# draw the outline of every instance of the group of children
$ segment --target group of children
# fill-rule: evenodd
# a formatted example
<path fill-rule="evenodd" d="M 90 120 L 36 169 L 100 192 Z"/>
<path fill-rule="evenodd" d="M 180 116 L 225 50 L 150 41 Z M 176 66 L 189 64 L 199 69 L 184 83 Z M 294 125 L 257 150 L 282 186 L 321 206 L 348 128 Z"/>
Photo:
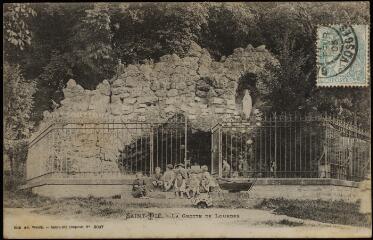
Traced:
<path fill-rule="evenodd" d="M 179 164 L 175 165 L 175 169 L 171 163 L 166 166 L 166 170 L 162 175 L 161 168 L 157 167 L 155 169 L 155 173 L 152 177 L 152 184 L 154 188 L 165 192 L 170 191 L 174 191 L 176 197 L 184 198 L 185 195 L 188 198 L 192 198 L 197 196 L 201 193 L 207 193 L 211 191 L 218 186 L 216 180 L 212 177 L 208 171 L 208 167 L 205 165 L 198 169 L 185 169 L 183 164 Z M 145 198 L 147 193 L 147 189 L 145 181 L 141 172 L 136 173 L 136 178 L 133 184 L 132 195 L 137 198 Z"/>

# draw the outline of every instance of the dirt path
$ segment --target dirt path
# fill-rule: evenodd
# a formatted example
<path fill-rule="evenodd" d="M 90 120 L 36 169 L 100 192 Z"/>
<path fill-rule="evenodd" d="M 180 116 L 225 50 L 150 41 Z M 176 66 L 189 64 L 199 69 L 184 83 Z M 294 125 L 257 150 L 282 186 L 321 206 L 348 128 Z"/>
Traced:
<path fill-rule="evenodd" d="M 84 237 L 96 238 L 151 237 L 265 237 L 366 237 L 371 235 L 371 230 L 366 228 L 327 224 L 314 221 L 305 220 L 274 214 L 269 211 L 249 209 L 217 209 L 173 208 L 151 208 L 143 209 L 147 214 L 141 215 L 129 214 L 126 219 L 112 219 L 101 217 L 80 218 L 50 215 L 41 215 L 33 212 L 34 209 L 27 209 L 5 208 L 4 213 L 4 237 L 32 238 L 41 237 L 69 238 Z M 30 229 L 14 229 L 15 226 L 25 227 L 29 225 Z M 149 220 L 150 212 L 154 218 Z M 94 229 L 95 225 L 99 228 Z"/>

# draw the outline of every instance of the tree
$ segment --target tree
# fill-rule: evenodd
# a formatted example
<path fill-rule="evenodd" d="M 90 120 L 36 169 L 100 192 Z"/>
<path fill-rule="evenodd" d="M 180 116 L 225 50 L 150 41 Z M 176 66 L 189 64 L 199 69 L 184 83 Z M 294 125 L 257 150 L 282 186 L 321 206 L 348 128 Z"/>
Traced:
<path fill-rule="evenodd" d="M 17 165 L 21 159 L 17 159 L 17 156 L 19 156 L 20 148 L 24 149 L 26 140 L 28 137 L 33 124 L 30 121 L 30 117 L 33 104 L 33 95 L 35 92 L 35 86 L 34 82 L 25 80 L 18 65 L 10 65 L 6 62 L 4 65 L 3 81 L 4 105 L 4 151 L 7 155 L 10 163 L 10 169 L 12 177 Z"/>
<path fill-rule="evenodd" d="M 21 67 L 15 63 L 19 62 L 25 50 L 31 44 L 32 34 L 29 24 L 32 18 L 36 16 L 34 9 L 27 3 L 4 4 L 4 19 L 3 37 L 4 52 L 3 79 L 4 121 L 3 125 L 4 129 L 4 151 L 5 155 L 4 159 L 8 159 L 11 176 L 11 180 L 15 179 L 14 174 L 19 171 L 19 167 L 25 159 L 27 143 L 27 138 L 32 127 L 30 120 L 31 109 L 33 105 L 33 95 L 35 91 L 35 86 L 34 82 L 25 80 L 21 72 Z"/>
<path fill-rule="evenodd" d="M 35 111 L 33 111 L 33 120 L 39 122 L 42 118 L 42 112 L 52 110 L 52 100 L 58 103 L 63 99 L 62 89 L 66 86 L 68 79 L 73 78 L 81 85 L 88 89 L 94 89 L 99 82 L 111 75 L 113 71 L 111 43 L 111 34 L 110 21 L 107 4 L 45 4 L 35 6 L 36 11 L 40 12 L 33 23 L 35 40 L 29 52 L 25 56 L 23 61 L 26 74 L 36 79 L 38 91 L 44 94 L 36 94 L 35 99 Z M 38 61 L 35 61 L 35 56 L 38 56 Z"/>
<path fill-rule="evenodd" d="M 203 4 L 199 3 L 138 3 L 131 4 L 123 11 L 118 12 L 113 18 L 117 27 L 113 39 L 116 50 L 116 55 L 125 62 L 130 63 L 135 63 L 149 58 L 157 60 L 163 55 L 175 53 L 182 57 L 186 53 L 192 40 L 197 41 L 202 28 L 206 23 L 207 12 Z"/>
<path fill-rule="evenodd" d="M 315 85 L 315 32 L 318 24 L 334 22 L 352 22 L 362 24 L 369 23 L 368 5 L 361 3 L 236 3 L 81 3 L 5 4 L 4 11 L 5 60 L 12 64 L 19 64 L 26 79 L 36 79 L 39 92 L 48 94 L 37 94 L 34 112 L 36 121 L 41 120 L 43 110 L 51 110 L 51 99 L 58 103 L 63 98 L 62 89 L 69 78 L 73 78 L 86 89 L 93 89 L 103 80 L 111 77 L 114 72 L 117 57 L 125 63 L 136 63 L 149 59 L 156 61 L 163 55 L 175 53 L 182 57 L 187 51 L 192 40 L 208 50 L 213 57 L 218 60 L 223 56 L 230 55 L 236 47 L 245 47 L 250 44 L 256 47 L 263 44 L 279 59 L 280 68 L 273 66 L 276 73 L 267 79 L 277 78 L 272 83 L 273 96 L 267 98 L 269 104 L 273 103 L 272 109 L 278 111 L 317 111 L 337 114 L 342 105 L 343 114 L 356 111 L 356 116 L 362 116 L 367 112 L 360 109 L 360 102 L 366 102 L 361 92 L 371 95 L 363 90 L 352 89 L 354 100 L 349 103 L 343 100 L 344 90 L 318 89 Z M 284 86 L 288 94 L 281 104 L 277 100 L 281 98 L 275 88 L 276 84 Z M 21 50 L 19 41 L 23 42 L 23 50 Z M 15 36 L 13 32 L 23 34 Z M 358 117 L 359 122 L 364 117 Z"/>
<path fill-rule="evenodd" d="M 361 9 L 361 5 L 354 3 L 321 3 L 313 4 L 303 3 L 299 4 L 289 3 L 280 3 L 265 10 L 260 11 L 261 14 L 262 32 L 267 46 L 275 55 L 279 61 L 280 66 L 269 66 L 273 70 L 272 74 L 263 78 L 263 82 L 270 91 L 264 96 L 269 106 L 269 111 L 282 112 L 296 112 L 309 113 L 314 112 L 323 114 L 336 115 L 351 122 L 355 121 L 362 126 L 368 126 L 368 121 L 370 121 L 370 112 L 362 109 L 370 105 L 370 90 L 366 89 L 350 88 L 351 89 L 335 88 L 316 88 L 316 57 L 315 46 L 317 25 L 330 21 L 339 22 L 347 22 L 366 23 L 370 20 L 367 12 Z"/>
<path fill-rule="evenodd" d="M 70 64 L 74 73 L 74 77 L 76 76 L 84 87 L 93 88 L 104 79 L 110 77 L 114 74 L 114 63 L 112 44 L 112 39 L 113 35 L 111 27 L 111 17 L 109 4 L 105 3 L 95 3 L 92 8 L 85 10 L 85 14 L 81 17 L 73 28 L 72 36 L 67 40 L 70 47 L 68 54 L 70 56 L 65 58 Z"/>
<path fill-rule="evenodd" d="M 258 21 L 258 16 L 253 6 L 245 3 L 206 3 L 207 13 L 208 13 L 207 22 L 202 30 L 201 36 L 198 42 L 204 47 L 206 47 L 215 59 L 220 60 L 221 56 L 227 56 L 231 54 L 235 48 L 241 47 L 245 47 L 249 44 L 256 46 L 263 44 L 263 40 L 260 31 L 261 24 Z"/>
<path fill-rule="evenodd" d="M 40 121 L 43 115 L 43 111 L 52 111 L 52 101 L 59 103 L 63 98 L 63 93 L 62 89 L 65 87 L 67 82 L 73 75 L 72 69 L 66 58 L 66 55 L 62 54 L 58 50 L 53 50 L 48 64 L 42 68 L 42 72 L 36 79 L 36 84 L 38 92 L 44 94 L 35 94 L 35 106 L 32 116 L 32 121 Z"/>
<path fill-rule="evenodd" d="M 10 45 L 7 47 L 13 47 L 17 49 L 24 50 L 25 46 L 31 44 L 31 33 L 29 30 L 28 20 L 32 17 L 36 16 L 36 13 L 33 8 L 30 7 L 30 4 L 24 3 L 13 3 L 9 4 L 4 4 L 4 28 L 3 28 L 5 39 L 4 37 L 3 44 L 7 44 L 9 42 Z"/>
<path fill-rule="evenodd" d="M 284 43 L 282 49 L 277 57 L 280 65 L 273 65 L 267 66 L 271 74 L 261 77 L 261 81 L 267 90 L 266 94 L 263 98 L 269 106 L 268 111 L 271 112 L 302 112 L 304 113 L 313 111 L 312 107 L 309 103 L 309 98 L 311 95 L 315 83 L 310 76 L 315 72 L 312 68 L 305 72 L 304 67 L 311 55 L 308 55 L 301 50 L 297 51 L 293 49 L 294 42 L 285 36 Z"/>

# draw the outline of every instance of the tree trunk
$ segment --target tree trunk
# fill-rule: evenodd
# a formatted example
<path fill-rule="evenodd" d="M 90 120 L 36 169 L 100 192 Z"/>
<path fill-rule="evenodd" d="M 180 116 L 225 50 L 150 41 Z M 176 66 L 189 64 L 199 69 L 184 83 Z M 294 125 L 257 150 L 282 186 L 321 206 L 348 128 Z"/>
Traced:
<path fill-rule="evenodd" d="M 13 154 L 9 154 L 10 170 L 10 176 L 8 177 L 10 177 L 9 181 L 10 179 L 9 184 L 10 182 L 10 187 L 13 188 L 14 184 L 14 163 Z"/>
<path fill-rule="evenodd" d="M 13 175 L 13 164 L 14 166 L 13 153 L 11 149 L 9 150 L 7 155 L 8 155 L 10 171 L 10 174 Z"/>

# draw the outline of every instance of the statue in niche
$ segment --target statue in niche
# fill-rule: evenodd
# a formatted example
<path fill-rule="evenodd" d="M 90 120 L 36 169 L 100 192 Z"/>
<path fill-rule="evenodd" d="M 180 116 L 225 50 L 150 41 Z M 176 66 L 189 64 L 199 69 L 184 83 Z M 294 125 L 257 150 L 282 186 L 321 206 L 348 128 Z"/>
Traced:
<path fill-rule="evenodd" d="M 249 119 L 252 109 L 252 99 L 250 94 L 250 90 L 246 89 L 245 88 L 244 95 L 242 101 L 242 111 L 246 119 Z"/>

